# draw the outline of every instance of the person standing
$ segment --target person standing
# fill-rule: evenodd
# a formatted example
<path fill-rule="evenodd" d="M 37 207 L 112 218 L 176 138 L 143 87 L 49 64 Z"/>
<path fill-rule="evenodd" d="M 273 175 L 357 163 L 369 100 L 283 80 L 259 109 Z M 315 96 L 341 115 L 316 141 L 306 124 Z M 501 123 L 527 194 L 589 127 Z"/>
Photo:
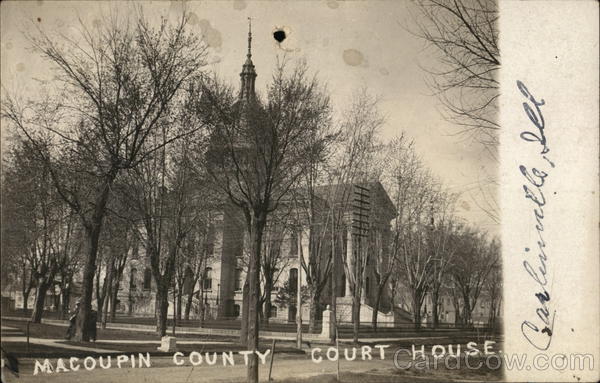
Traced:
<path fill-rule="evenodd" d="M 65 339 L 69 340 L 73 337 L 75 329 L 77 315 L 78 315 L 80 308 L 80 301 L 77 301 L 75 307 L 71 312 L 69 319 L 69 324 L 66 335 Z"/>

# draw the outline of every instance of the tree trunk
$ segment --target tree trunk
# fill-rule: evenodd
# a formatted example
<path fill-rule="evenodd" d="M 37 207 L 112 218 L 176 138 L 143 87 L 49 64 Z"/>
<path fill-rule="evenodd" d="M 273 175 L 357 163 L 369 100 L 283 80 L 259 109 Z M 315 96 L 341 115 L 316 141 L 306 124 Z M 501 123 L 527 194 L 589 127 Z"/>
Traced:
<path fill-rule="evenodd" d="M 435 288 L 432 291 L 431 297 L 432 303 L 432 328 L 435 329 L 438 327 L 439 321 L 438 305 L 439 297 L 439 289 Z"/>
<path fill-rule="evenodd" d="M 331 313 L 329 319 L 329 339 L 333 345 L 335 341 L 336 332 L 337 326 L 337 281 L 337 272 L 335 252 L 335 229 L 332 229 L 331 240 L 331 251 L 333 255 L 333 258 L 331 266 Z"/>
<path fill-rule="evenodd" d="M 316 333 L 316 327 L 317 323 L 320 319 L 320 298 L 321 292 L 316 289 L 311 295 L 310 305 L 309 324 L 309 333 Z"/>
<path fill-rule="evenodd" d="M 249 271 L 248 316 L 248 340 L 247 349 L 253 353 L 249 355 L 249 361 L 247 373 L 247 381 L 250 383 L 258 383 L 258 358 L 256 352 L 259 344 L 258 307 L 260 288 L 259 272 L 260 268 L 260 255 L 264 225 L 265 225 L 265 212 L 254 212 L 251 222 L 250 232 L 251 244 Z"/>
<path fill-rule="evenodd" d="M 355 344 L 358 344 L 358 340 L 360 323 L 360 308 L 361 304 L 360 302 L 360 298 L 356 299 L 357 298 L 353 299 L 353 304 L 352 308 L 353 312 L 352 318 L 353 316 L 353 340 Z"/>
<path fill-rule="evenodd" d="M 167 331 L 167 325 L 168 303 L 168 286 L 164 286 L 157 283 L 156 299 L 157 311 L 157 326 L 156 330 L 158 335 L 161 337 L 165 336 Z"/>
<path fill-rule="evenodd" d="M 106 261 L 106 272 L 104 277 L 102 280 L 102 285 L 100 285 L 101 265 L 98 265 L 98 270 L 96 276 L 96 289 L 97 311 L 97 318 L 101 318 L 99 319 L 102 320 L 105 306 L 105 302 L 107 297 L 108 285 L 110 282 L 113 267 L 114 263 L 114 259 Z"/>
<path fill-rule="evenodd" d="M 104 299 L 103 304 L 101 320 L 101 328 L 104 329 L 106 328 L 106 325 L 109 314 L 108 312 L 109 310 L 109 301 L 112 300 L 112 290 L 113 284 L 111 278 L 109 278 L 109 283 L 107 291 L 106 296 Z"/>
<path fill-rule="evenodd" d="M 22 285 L 22 293 L 24 301 L 23 302 L 23 314 L 27 316 L 28 306 L 28 298 L 30 294 L 33 287 L 33 281 L 31 268 L 26 267 L 23 264 Z M 27 275 L 29 272 L 30 278 L 27 283 Z"/>
<path fill-rule="evenodd" d="M 177 321 L 181 321 L 182 317 L 182 303 L 183 299 L 182 298 L 183 294 L 182 293 L 182 289 L 179 289 L 176 294 L 176 313 Z"/>
<path fill-rule="evenodd" d="M 193 302 L 193 296 L 194 292 L 192 288 L 192 291 L 188 293 L 186 303 L 184 315 L 184 319 L 189 321 L 191 309 Z"/>
<path fill-rule="evenodd" d="M 37 285 L 35 300 L 34 307 L 31 318 L 31 322 L 36 323 L 41 323 L 42 316 L 44 308 L 45 300 L 47 291 L 51 283 L 43 279 L 39 279 Z"/>
<path fill-rule="evenodd" d="M 106 267 L 106 274 L 103 280 L 103 284 L 100 290 L 100 294 L 96 296 L 98 305 L 97 310 L 97 318 L 100 319 L 103 326 L 102 328 L 105 328 L 106 321 L 105 318 L 105 313 L 107 308 L 108 300 L 108 296 L 110 296 L 109 289 L 113 272 L 114 264 L 114 258 L 107 262 Z M 99 278 L 98 281 L 99 284 Z"/>
<path fill-rule="evenodd" d="M 263 321 L 267 324 L 268 324 L 271 316 L 271 298 L 272 286 L 272 282 L 271 278 L 266 278 L 264 289 L 265 289 L 265 298 L 263 304 Z"/>
<path fill-rule="evenodd" d="M 58 313 L 59 312 L 60 304 L 60 296 L 56 295 L 56 289 L 54 283 L 51 284 L 53 285 L 49 286 L 49 287 L 51 291 L 52 295 L 54 311 Z"/>
<path fill-rule="evenodd" d="M 179 311 L 179 306 L 177 290 L 175 281 L 174 280 L 173 287 L 173 310 L 172 331 L 172 335 L 174 336 L 176 335 L 176 331 L 177 321 L 178 320 L 177 315 Z"/>
<path fill-rule="evenodd" d="M 203 294 L 203 290 L 201 288 L 200 302 L 199 309 L 200 323 L 200 327 L 203 327 L 205 322 L 206 311 L 204 298 Z"/>
<path fill-rule="evenodd" d="M 249 282 L 248 278 L 249 276 L 247 273 L 246 279 L 244 283 L 243 290 L 243 302 L 241 323 L 240 338 L 240 344 L 243 346 L 247 346 L 248 342 L 248 320 L 249 308 L 248 310 L 249 302 Z"/>
<path fill-rule="evenodd" d="M 492 297 L 491 301 L 490 299 L 490 307 L 488 315 L 488 327 L 494 329 L 495 325 L 495 319 L 496 307 L 495 298 Z"/>
<path fill-rule="evenodd" d="M 372 321 L 372 327 L 376 332 L 377 328 L 377 323 L 379 308 L 381 300 L 381 298 L 385 284 L 381 285 L 382 284 L 378 285 L 375 302 L 375 304 L 373 308 Z"/>
<path fill-rule="evenodd" d="M 110 321 L 113 322 L 115 321 L 116 315 L 117 304 L 119 287 L 120 287 L 120 275 L 116 276 L 115 284 L 112 290 L 110 313 Z"/>
<path fill-rule="evenodd" d="M 28 307 L 28 298 L 30 294 L 31 290 L 32 289 L 28 289 L 23 291 L 23 312 L 26 316 L 27 315 Z"/>
<path fill-rule="evenodd" d="M 112 169 L 108 176 L 104 181 L 100 192 L 97 198 L 93 214 L 89 223 L 84 222 L 85 230 L 85 239 L 87 247 L 87 255 L 85 259 L 82 282 L 82 294 L 80 308 L 76 321 L 75 338 L 78 341 L 89 341 L 90 337 L 90 319 L 94 277 L 96 269 L 96 261 L 98 250 L 98 246 L 100 235 L 112 184 L 117 173 L 117 169 Z"/>
<path fill-rule="evenodd" d="M 418 330 L 421 328 L 421 298 L 422 294 L 418 291 L 414 291 L 412 295 L 413 314 L 415 329 Z"/>
<path fill-rule="evenodd" d="M 459 297 L 456 291 L 453 289 L 451 292 L 452 303 L 454 310 L 454 324 L 455 326 L 461 324 L 462 319 L 461 318 L 460 306 Z"/>
<path fill-rule="evenodd" d="M 463 319 L 465 326 L 470 326 L 472 321 L 471 316 L 472 309 L 471 306 L 470 298 L 468 294 L 463 294 L 463 299 L 464 303 L 462 319 Z"/>

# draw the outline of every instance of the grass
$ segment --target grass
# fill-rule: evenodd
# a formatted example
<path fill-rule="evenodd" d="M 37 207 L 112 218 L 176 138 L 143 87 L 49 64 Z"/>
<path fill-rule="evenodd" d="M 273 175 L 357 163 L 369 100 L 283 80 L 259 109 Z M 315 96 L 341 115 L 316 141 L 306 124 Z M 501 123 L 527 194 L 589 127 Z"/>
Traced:
<path fill-rule="evenodd" d="M 2 345 L 2 349 L 6 352 L 18 358 L 25 357 L 37 358 L 44 357 L 61 357 L 59 355 L 77 356 L 76 355 L 72 355 L 74 350 L 63 348 L 34 344 L 30 344 L 28 349 L 26 342 L 13 342 L 7 343 L 5 341 Z M 95 353 L 86 353 L 86 355 L 95 355 Z"/>
<path fill-rule="evenodd" d="M 98 327 L 97 332 L 97 339 L 102 340 L 142 340 L 157 341 L 161 339 L 155 332 L 147 331 L 141 331 L 114 329 L 102 329 Z M 63 326 L 41 323 L 42 324 L 31 323 L 29 328 L 30 336 L 45 339 L 61 339 L 65 337 L 67 327 Z M 236 337 L 213 335 L 189 334 L 176 334 L 176 338 L 204 341 L 210 340 L 221 341 L 237 341 Z M 2 324 L 10 327 L 17 328 L 26 334 L 27 322 L 16 320 L 7 320 L 3 319 Z M 170 331 L 168 331 L 167 335 L 170 335 Z"/>
<path fill-rule="evenodd" d="M 67 340 L 57 342 L 57 347 L 30 344 L 29 353 L 25 342 L 5 342 L 2 347 L 7 351 L 19 357 L 62 357 L 96 355 L 105 354 L 96 352 L 95 348 L 118 351 L 120 353 L 144 353 L 148 352 L 154 355 L 169 355 L 173 353 L 165 353 L 157 350 L 160 337 L 153 332 L 111 329 L 97 329 L 97 342 L 79 342 Z M 176 338 L 191 341 L 199 341 L 194 344 L 178 344 L 176 349 L 187 355 L 192 351 L 205 352 L 239 351 L 247 349 L 238 343 L 238 338 L 214 335 L 186 334 L 177 334 Z M 51 339 L 64 339 L 67 327 L 63 326 L 42 323 L 38 324 L 31 323 L 29 327 L 29 334 L 31 338 Z M 3 325 L 18 329 L 23 334 L 15 334 L 11 331 L 3 331 L 3 336 L 17 336 L 26 334 L 27 322 L 14 320 L 2 320 Z M 292 342 L 278 342 L 275 353 L 299 354 L 304 355 L 303 351 L 298 350 L 292 346 Z M 265 340 L 260 343 L 259 349 L 263 352 L 271 347 L 271 341 Z M 60 348 L 60 344 L 80 346 L 90 350 L 75 350 L 64 348 Z M 127 340 L 135 340 L 148 341 L 148 343 L 128 343 Z M 103 340 L 123 340 L 123 342 L 103 342 Z M 215 342 L 228 342 L 226 343 L 210 343 Z"/>

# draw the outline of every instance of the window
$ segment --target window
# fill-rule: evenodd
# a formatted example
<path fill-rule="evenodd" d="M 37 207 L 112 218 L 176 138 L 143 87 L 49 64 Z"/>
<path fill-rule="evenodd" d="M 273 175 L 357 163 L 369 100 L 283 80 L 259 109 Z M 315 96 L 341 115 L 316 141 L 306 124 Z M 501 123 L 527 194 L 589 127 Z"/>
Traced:
<path fill-rule="evenodd" d="M 298 254 L 298 237 L 296 232 L 295 231 L 291 233 L 290 238 L 290 244 L 289 242 L 290 250 L 290 257 L 299 255 Z"/>
<path fill-rule="evenodd" d="M 144 272 L 143 289 L 146 290 L 151 290 L 152 272 L 150 268 L 146 268 Z"/>
<path fill-rule="evenodd" d="M 277 306 L 273 305 L 271 305 L 270 318 L 276 318 L 277 316 Z"/>
<path fill-rule="evenodd" d="M 204 290 L 212 290 L 212 268 L 208 267 L 205 269 L 204 278 Z"/>
<path fill-rule="evenodd" d="M 241 291 L 242 289 L 242 271 L 244 271 L 240 268 L 237 268 L 235 271 L 235 291 Z"/>
<path fill-rule="evenodd" d="M 289 274 L 289 282 L 290 291 L 295 292 L 297 291 L 298 277 L 298 269 L 296 268 L 291 268 Z"/>
<path fill-rule="evenodd" d="M 187 266 L 185 270 L 184 279 L 184 284 L 183 289 L 185 294 L 188 294 L 194 291 L 194 273 L 190 266 Z"/>
<path fill-rule="evenodd" d="M 239 304 L 235 304 L 233 307 L 233 316 L 235 317 L 239 317 L 240 315 L 240 306 Z"/>
<path fill-rule="evenodd" d="M 206 248 L 206 255 L 209 257 L 213 255 L 214 255 L 214 243 L 215 242 L 211 241 L 207 243 Z"/>
<path fill-rule="evenodd" d="M 137 274 L 137 270 L 134 268 L 132 268 L 130 274 L 130 290 L 136 290 L 137 286 L 136 281 Z"/>
<path fill-rule="evenodd" d="M 213 255 L 214 253 L 215 230 L 214 226 L 210 225 L 207 235 L 206 240 L 206 255 L 209 256 Z"/>

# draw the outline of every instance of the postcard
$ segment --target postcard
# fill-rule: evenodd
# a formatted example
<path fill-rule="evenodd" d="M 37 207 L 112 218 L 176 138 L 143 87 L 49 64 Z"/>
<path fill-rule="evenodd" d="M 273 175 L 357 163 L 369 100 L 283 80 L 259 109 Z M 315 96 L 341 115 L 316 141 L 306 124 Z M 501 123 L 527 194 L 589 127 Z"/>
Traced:
<path fill-rule="evenodd" d="M 83 1 L 10 1 L 0 4 L 2 201 L 1 208 L 1 382 L 353 382 L 526 381 L 597 382 L 600 378 L 599 232 L 599 179 L 598 2 L 589 1 L 429 0 L 397 1 Z"/>

